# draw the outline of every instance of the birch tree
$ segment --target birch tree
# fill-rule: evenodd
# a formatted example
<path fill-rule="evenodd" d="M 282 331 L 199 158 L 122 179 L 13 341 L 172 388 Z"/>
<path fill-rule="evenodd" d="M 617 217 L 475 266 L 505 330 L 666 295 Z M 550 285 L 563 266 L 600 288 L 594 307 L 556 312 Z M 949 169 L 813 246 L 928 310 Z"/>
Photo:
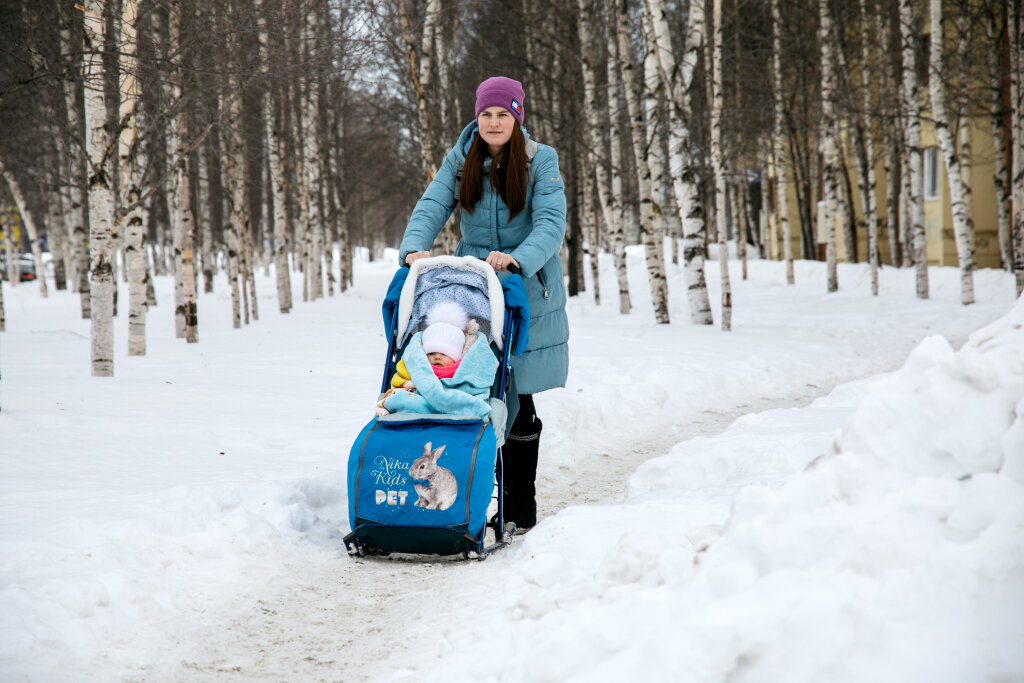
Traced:
<path fill-rule="evenodd" d="M 713 11 L 711 24 L 704 40 L 711 45 L 712 62 L 709 86 L 712 96 L 712 107 L 710 123 L 711 151 L 712 165 L 715 179 L 716 215 L 722 290 L 722 330 L 731 331 L 731 286 L 729 278 L 729 258 L 726 237 L 726 177 L 723 159 L 722 142 L 723 97 L 722 88 L 722 48 L 723 42 L 722 19 L 722 0 L 713 0 Z"/>
<path fill-rule="evenodd" d="M 0 174 L 6 182 L 17 207 L 27 234 L 34 261 L 41 297 L 46 298 L 48 293 L 37 224 L 35 216 L 28 199 L 20 183 L 11 170 L 0 159 Z"/>
<path fill-rule="evenodd" d="M 317 3 L 311 3 L 307 9 L 305 30 L 306 38 L 306 54 L 313 66 L 307 69 L 305 104 L 303 111 L 304 125 L 303 151 L 305 159 L 306 181 L 308 189 L 308 228 L 311 239 L 311 256 L 309 260 L 310 300 L 323 298 L 323 281 L 324 223 L 320 209 L 320 195 L 323 185 L 322 162 L 320 146 L 320 102 L 319 95 L 320 81 L 316 67 L 322 47 L 319 43 L 319 20 Z"/>
<path fill-rule="evenodd" d="M 140 178 L 141 171 L 139 121 L 139 86 L 137 76 L 137 37 L 138 0 L 123 0 L 121 7 L 119 63 L 121 95 L 119 109 L 120 132 L 118 140 L 121 204 L 128 211 L 118 219 L 125 224 L 125 264 L 129 293 L 128 356 L 146 355 L 146 324 L 147 302 L 145 287 L 145 274 L 143 234 L 144 222 L 139 200 L 141 195 Z"/>
<path fill-rule="evenodd" d="M 613 221 L 610 226 L 612 246 L 619 294 L 619 306 L 620 314 L 628 314 L 631 310 L 631 301 L 629 289 L 625 248 L 625 219 L 623 173 L 623 137 L 619 131 L 620 92 L 622 87 L 617 38 L 609 38 L 608 72 L 609 76 L 608 97 L 608 105 L 611 122 L 610 128 L 611 194 Z"/>
<path fill-rule="evenodd" d="M 656 322 L 662 324 L 669 324 L 667 283 L 665 273 L 661 235 L 656 234 L 649 156 L 643 118 L 638 97 L 629 39 L 629 13 L 627 0 L 617 0 L 618 22 L 616 41 L 625 97 L 629 114 L 632 145 L 640 189 L 640 206 L 648 276 Z"/>
<path fill-rule="evenodd" d="M 89 191 L 91 327 L 91 371 L 93 376 L 113 377 L 113 312 L 116 283 L 113 276 L 114 245 L 113 240 L 114 205 L 111 164 L 112 144 L 107 128 L 107 105 L 104 84 L 103 50 L 106 36 L 105 0 L 85 0 L 83 5 L 85 40 L 85 52 L 83 68 L 85 88 L 85 114 L 87 133 L 86 148 L 89 159 Z"/>
<path fill-rule="evenodd" d="M 88 161 L 84 152 L 84 145 L 72 143 L 68 147 L 69 174 L 71 179 L 69 190 L 69 219 L 71 223 L 69 234 L 71 258 L 73 265 L 74 289 L 79 293 L 81 316 L 84 320 L 90 318 L 89 273 L 87 242 L 87 201 L 86 186 L 88 175 Z M 84 108 L 82 100 L 81 57 L 83 42 L 81 14 L 78 10 L 61 4 L 61 49 L 63 60 L 64 76 L 62 83 L 68 127 L 72 139 L 85 140 Z"/>
<path fill-rule="evenodd" d="M 598 100 L 593 52 L 592 4 L 586 0 L 577 0 L 579 19 L 577 26 L 581 48 L 582 64 L 587 122 L 584 132 L 584 143 L 587 150 L 588 166 L 594 170 L 597 192 L 603 220 L 606 226 L 613 226 L 614 218 L 611 203 L 608 193 L 609 182 L 603 152 L 603 145 L 598 133 L 602 128 L 601 117 L 601 106 Z M 593 236 L 590 240 L 592 277 L 595 303 L 599 303 L 599 253 L 597 236 L 600 232 L 594 227 Z"/>
<path fill-rule="evenodd" d="M 181 269 L 176 269 L 175 277 L 180 279 L 177 289 L 181 290 L 181 301 L 176 303 L 175 318 L 177 336 L 185 338 L 187 343 L 198 343 L 198 318 L 195 261 L 195 222 L 191 203 L 192 191 L 191 185 L 193 157 L 191 150 L 186 147 L 191 139 L 187 108 L 180 106 L 175 121 L 177 132 L 175 138 L 182 147 L 176 153 L 180 160 L 177 166 L 177 194 L 174 244 L 177 252 L 176 261 L 180 259 Z M 182 41 L 182 26 L 185 13 L 192 3 L 180 2 L 172 10 L 171 43 L 173 52 L 178 54 L 179 63 L 174 78 L 175 102 L 181 103 L 185 95 L 186 49 Z"/>
<path fill-rule="evenodd" d="M 771 0 L 773 35 L 772 66 L 773 88 L 773 165 L 775 179 L 777 216 L 782 245 L 782 257 L 785 263 L 786 280 L 789 285 L 795 284 L 795 278 L 788 206 L 788 184 L 785 161 L 786 157 L 784 131 L 783 82 L 781 61 L 782 57 L 782 47 L 781 34 L 782 24 L 780 0 Z"/>
<path fill-rule="evenodd" d="M 965 183 L 960 166 L 960 156 L 951 130 L 946 99 L 946 89 L 942 74 L 942 64 L 944 49 L 942 0 L 930 0 L 931 34 L 929 68 L 929 86 L 931 97 L 933 122 L 939 139 L 945 161 L 950 192 L 955 236 L 961 275 L 961 303 L 966 306 L 975 302 L 973 275 L 974 266 L 973 221 L 970 214 L 970 187 Z"/>
<path fill-rule="evenodd" d="M 916 272 L 916 294 L 918 298 L 925 299 L 929 298 L 928 270 L 924 219 L 922 157 L 920 122 L 921 117 L 918 96 L 918 83 L 916 65 L 916 36 L 920 34 L 920 17 L 914 12 L 914 0 L 900 0 L 900 21 L 903 55 L 903 100 L 905 121 L 904 130 L 905 159 L 908 167 L 909 188 L 910 228 L 912 244 L 912 257 Z"/>
<path fill-rule="evenodd" d="M 264 110 L 266 145 L 268 152 L 268 164 L 269 182 L 273 196 L 274 211 L 270 216 L 271 230 L 274 237 L 274 262 L 279 312 L 285 314 L 291 311 L 292 305 L 290 272 L 288 258 L 289 247 L 287 209 L 287 179 L 283 159 L 285 154 L 280 87 L 269 79 L 269 65 L 279 58 L 277 33 L 268 30 L 268 2 L 261 2 L 258 27 L 259 28 L 265 86 Z"/>
<path fill-rule="evenodd" d="M 879 282 L 879 250 L 878 246 L 879 232 L 876 197 L 875 148 L 873 127 L 871 117 L 876 108 L 873 96 L 875 90 L 872 86 L 874 67 L 871 48 L 872 42 L 869 29 L 867 0 L 860 0 L 862 63 L 861 76 L 863 95 L 863 170 L 861 174 L 862 184 L 860 189 L 862 210 L 867 224 L 868 252 L 867 256 L 871 274 L 871 291 L 874 296 L 878 296 Z"/>
<path fill-rule="evenodd" d="M 1013 159 L 1013 194 L 1014 200 L 1013 233 L 1014 267 L 1016 291 L 1018 298 L 1024 291 L 1024 60 L 1021 55 L 1024 51 L 1024 19 L 1020 2 L 1015 1 L 1007 4 L 1007 25 L 1010 38 L 1011 114 L 1013 137 L 1012 155 Z"/>
<path fill-rule="evenodd" d="M 890 18 L 883 19 L 882 12 L 875 12 L 874 17 L 875 37 L 882 36 L 884 49 L 880 53 L 879 71 L 880 75 L 880 90 L 883 94 L 882 103 L 883 123 L 882 127 L 883 143 L 885 150 L 884 167 L 888 185 L 886 195 L 886 224 L 889 239 L 891 262 L 894 267 L 900 267 L 900 246 L 902 242 L 900 238 L 899 213 L 899 189 L 901 185 L 901 173 L 898 154 L 901 138 L 894 130 L 898 118 L 892 114 L 899 109 L 899 96 L 890 92 L 894 88 L 898 90 L 894 57 L 885 54 L 893 41 L 893 23 Z"/>
<path fill-rule="evenodd" d="M 700 196 L 695 156 L 691 150 L 690 120 L 693 114 L 690 92 L 703 41 L 705 7 L 702 0 L 691 0 L 687 20 L 682 59 L 677 61 L 672 44 L 665 0 L 647 0 L 646 6 L 650 18 L 660 69 L 660 76 L 669 95 L 669 124 L 668 129 L 670 175 L 680 220 L 682 224 L 684 268 L 691 322 L 695 324 L 714 324 L 707 289 L 705 271 L 705 247 L 706 235 L 704 206 Z"/>
<path fill-rule="evenodd" d="M 837 244 L 836 225 L 839 198 L 838 193 L 839 154 L 837 140 L 837 119 L 834 88 L 835 80 L 835 66 L 831 14 L 827 0 L 819 0 L 819 12 L 820 24 L 819 43 L 822 53 L 821 80 L 821 97 L 822 103 L 821 124 L 823 147 L 822 176 L 825 190 L 826 214 L 826 247 L 827 291 L 834 292 L 838 290 L 837 264 Z"/>
<path fill-rule="evenodd" d="M 1003 269 L 1013 272 L 1013 248 L 1010 225 L 1011 198 L 1007 157 L 1007 142 L 1004 127 L 1006 117 L 1003 95 L 1003 72 L 1000 62 L 1000 56 L 1005 44 L 1002 39 L 1004 23 L 1000 26 L 1000 17 L 1005 21 L 1005 16 L 999 10 L 1002 3 L 995 0 L 986 0 L 986 33 L 987 41 L 986 58 L 988 70 L 988 83 L 990 96 L 989 111 L 994 153 L 994 186 L 997 211 L 997 232 Z"/>
<path fill-rule="evenodd" d="M 408 11 L 407 0 L 398 0 L 398 11 L 404 40 L 406 45 L 410 84 L 415 95 L 417 106 L 421 146 L 421 159 L 425 176 L 428 182 L 432 179 L 437 167 L 433 152 L 435 145 L 427 92 L 427 88 L 432 79 L 432 48 L 440 10 L 441 0 L 428 0 L 419 48 L 417 48 L 416 38 L 413 34 Z"/>

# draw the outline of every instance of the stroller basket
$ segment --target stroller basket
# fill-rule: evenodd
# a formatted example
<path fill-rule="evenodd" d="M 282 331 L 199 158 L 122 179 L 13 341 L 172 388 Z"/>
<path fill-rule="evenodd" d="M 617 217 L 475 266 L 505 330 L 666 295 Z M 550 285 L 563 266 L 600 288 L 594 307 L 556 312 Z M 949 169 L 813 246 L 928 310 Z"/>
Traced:
<path fill-rule="evenodd" d="M 395 368 L 413 334 L 422 326 L 423 310 L 420 300 L 434 300 L 455 294 L 477 322 L 499 360 L 485 416 L 401 413 L 373 417 L 360 432 L 350 452 L 348 464 L 348 491 L 351 532 L 344 539 L 350 555 L 384 555 L 392 553 L 475 556 L 481 558 L 507 543 L 513 529 L 506 529 L 503 517 L 501 450 L 507 423 L 506 393 L 511 379 L 510 357 L 525 349 L 529 315 L 521 276 L 511 275 L 500 281 L 489 265 L 475 258 L 445 256 L 416 260 L 411 268 L 400 268 L 391 282 L 383 307 L 385 328 L 389 341 L 381 392 L 386 391 Z M 494 497 L 497 478 L 497 514 L 493 523 L 487 520 L 487 510 Z M 485 542 L 486 528 L 494 530 L 494 543 L 488 547 Z"/>

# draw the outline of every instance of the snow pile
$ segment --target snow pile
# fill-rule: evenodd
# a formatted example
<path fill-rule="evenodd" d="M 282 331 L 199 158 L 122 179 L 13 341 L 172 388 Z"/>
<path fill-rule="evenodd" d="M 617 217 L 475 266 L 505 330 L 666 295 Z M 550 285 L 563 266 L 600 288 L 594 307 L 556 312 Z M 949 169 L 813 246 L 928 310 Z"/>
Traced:
<path fill-rule="evenodd" d="M 720 437 L 694 439 L 641 466 L 632 479 L 625 504 L 571 508 L 539 525 L 509 556 L 509 581 L 493 606 L 468 609 L 444 633 L 443 644 L 459 643 L 435 666 L 416 667 L 431 680 L 506 680 L 621 681 L 669 674 L 678 681 L 1006 681 L 1024 678 L 1024 365 L 1024 299 L 1003 318 L 975 333 L 958 353 L 938 336 L 924 340 L 898 372 L 842 387 L 808 409 L 771 411 L 743 418 Z"/>
<path fill-rule="evenodd" d="M 912 353 L 901 371 L 880 381 L 871 401 L 860 407 L 838 444 L 842 451 L 872 455 L 880 461 L 923 475 L 965 477 L 986 472 L 1001 472 L 1024 485 L 1024 307 L 1024 300 L 1020 300 L 1006 316 L 973 334 L 958 354 L 943 337 L 929 337 Z"/>

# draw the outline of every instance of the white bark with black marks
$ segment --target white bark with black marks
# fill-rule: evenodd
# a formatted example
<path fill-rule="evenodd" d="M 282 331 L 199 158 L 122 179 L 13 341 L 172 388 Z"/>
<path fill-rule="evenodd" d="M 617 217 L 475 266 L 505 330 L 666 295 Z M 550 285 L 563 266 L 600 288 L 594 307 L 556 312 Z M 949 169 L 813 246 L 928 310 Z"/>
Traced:
<path fill-rule="evenodd" d="M 620 132 L 619 119 L 621 80 L 618 55 L 618 41 L 610 38 L 609 43 L 608 71 L 609 79 L 608 108 L 610 118 L 611 196 L 611 207 L 613 215 L 613 221 L 610 226 L 612 246 L 619 296 L 619 310 L 622 315 L 631 313 L 631 300 L 627 273 L 625 247 L 625 214 L 622 171 L 623 167 L 623 137 Z"/>
<path fill-rule="evenodd" d="M 780 0 L 771 0 L 771 6 L 773 26 L 773 81 L 774 105 L 773 138 L 774 142 L 773 157 L 773 165 L 775 181 L 777 220 L 779 224 L 780 239 L 782 243 L 782 257 L 785 263 L 786 280 L 789 285 L 795 284 L 795 278 L 788 204 L 789 176 L 787 172 L 784 130 L 785 125 L 783 99 L 784 95 L 781 64 L 782 50 L 781 34 L 782 24 Z"/>
<path fill-rule="evenodd" d="M 973 220 L 970 213 L 971 189 L 964 181 L 956 141 L 951 130 L 947 102 L 947 95 L 942 73 L 942 63 L 944 50 L 943 15 L 942 0 L 930 0 L 931 36 L 929 70 L 929 86 L 931 98 L 933 121 L 945 161 L 952 212 L 954 232 L 961 275 L 961 303 L 966 306 L 975 302 L 973 273 L 974 267 Z"/>
<path fill-rule="evenodd" d="M 640 194 L 641 230 L 645 251 L 648 277 L 656 323 L 669 324 L 667 281 L 665 273 L 661 235 L 656 233 L 655 205 L 653 200 L 650 157 L 640 103 L 637 93 L 636 78 L 629 42 L 629 16 L 627 0 L 617 0 L 618 20 L 616 35 L 620 69 L 628 112 L 633 153 L 636 163 Z"/>
<path fill-rule="evenodd" d="M 46 298 L 48 293 L 37 224 L 35 217 L 27 198 L 19 182 L 11 170 L 0 159 L 0 174 L 7 183 L 10 192 L 15 202 L 28 238 L 37 276 L 41 297 Z"/>
<path fill-rule="evenodd" d="M 867 257 L 870 265 L 872 294 L 877 296 L 879 289 L 879 250 L 878 246 L 879 232 L 876 195 L 877 185 L 875 169 L 876 163 L 872 114 L 877 108 L 871 83 L 877 70 L 873 68 L 874 63 L 871 47 L 873 43 L 869 30 L 867 0 L 860 0 L 860 14 L 862 30 L 862 79 L 864 115 L 861 121 L 863 128 L 863 167 L 860 190 L 862 210 L 867 223 L 868 252 Z"/>
<path fill-rule="evenodd" d="M 705 271 L 705 244 L 706 238 L 705 211 L 698 189 L 696 160 L 690 152 L 691 133 L 688 121 L 692 118 L 690 89 L 703 42 L 704 22 L 704 0 L 691 0 L 684 40 L 682 59 L 677 61 L 672 45 L 665 0 L 647 0 L 647 8 L 652 24 L 661 77 L 669 94 L 669 169 L 682 231 L 684 271 L 691 321 L 695 324 L 714 324 L 707 289 Z"/>
<path fill-rule="evenodd" d="M 1012 223 L 1013 269 L 1015 276 L 1016 293 L 1019 298 L 1024 290 L 1024 60 L 1021 55 L 1024 51 L 1024 17 L 1021 2 L 1012 2 L 1007 4 L 1008 35 L 1010 40 L 1011 80 L 1011 114 L 1013 137 L 1012 149 L 1013 165 L 1012 184 L 1013 188 L 1014 208 Z"/>
<path fill-rule="evenodd" d="M 835 68 L 831 13 L 827 0 L 819 0 L 819 41 L 822 65 L 821 70 L 822 85 L 821 90 L 821 131 L 823 146 L 822 174 L 825 200 L 825 219 L 827 291 L 834 292 L 838 290 L 836 221 L 838 220 L 839 184 L 839 153 L 836 134 L 837 130 L 837 118 L 834 88 L 835 80 Z"/>
<path fill-rule="evenodd" d="M 916 65 L 917 37 L 920 33 L 920 17 L 915 11 L 914 0 L 900 0 L 900 22 L 903 51 L 903 86 L 905 157 L 904 162 L 908 164 L 909 178 L 910 237 L 912 259 L 916 272 L 916 297 L 923 299 L 929 298 L 927 250 L 924 216 L 924 210 L 920 104 L 918 100 L 918 82 Z"/>
<path fill-rule="evenodd" d="M 115 283 L 113 270 L 114 248 L 114 199 L 112 185 L 112 143 L 107 126 L 107 104 L 103 84 L 104 80 L 103 49 L 106 35 L 105 0 L 85 0 L 83 7 L 85 34 L 85 52 L 83 70 L 85 85 L 85 119 L 87 132 L 86 147 L 89 163 L 89 219 L 91 319 L 91 375 L 99 377 L 112 377 L 114 373 L 113 323 Z"/>
<path fill-rule="evenodd" d="M 579 13 L 578 31 L 582 54 L 582 63 L 587 121 L 584 143 L 587 149 L 587 165 L 593 169 L 602 219 L 610 231 L 614 218 L 611 200 L 608 196 L 609 183 L 601 138 L 597 133 L 602 129 L 600 105 L 596 86 L 595 66 L 593 62 L 592 37 L 593 12 L 592 3 L 587 0 L 576 0 Z M 596 226 L 588 226 L 592 281 L 595 303 L 599 303 L 599 250 L 598 246 L 600 231 Z M 591 176 L 584 174 L 584 179 Z"/>
<path fill-rule="evenodd" d="M 711 77 L 708 81 L 712 96 L 712 107 L 710 119 L 711 157 L 715 179 L 716 213 L 722 292 L 722 330 L 730 332 L 732 308 L 728 248 L 726 238 L 726 203 L 727 199 L 725 170 L 723 161 L 722 140 L 723 99 L 722 86 L 722 45 L 723 41 L 722 20 L 722 0 L 714 0 L 712 21 L 705 39 L 711 47 Z"/>
<path fill-rule="evenodd" d="M 1002 83 L 1003 73 L 1000 62 L 1001 50 L 1003 43 L 1001 39 L 1002 29 L 998 22 L 1000 16 L 1006 17 L 998 10 L 1001 3 L 996 0 L 988 0 L 986 9 L 987 59 L 990 98 L 989 109 L 994 155 L 994 187 L 997 210 L 997 231 L 1002 267 L 1012 273 L 1013 265 L 1013 245 L 1011 237 L 1011 195 L 1009 177 L 1010 170 L 1007 163 L 1007 141 L 1004 126 L 1006 115 L 1004 104 Z"/>
<path fill-rule="evenodd" d="M 125 226 L 124 256 L 129 298 L 128 355 L 141 356 L 146 354 L 146 320 L 147 308 L 145 259 L 143 237 L 144 222 L 141 208 L 138 204 L 141 193 L 140 180 L 143 162 L 140 138 L 138 107 L 140 102 L 139 84 L 136 77 L 137 67 L 137 36 L 138 0 L 124 0 L 121 6 L 119 65 L 121 88 L 119 115 L 121 126 L 118 143 L 118 153 L 120 178 L 121 206 L 130 207 L 127 213 L 118 217 Z"/>

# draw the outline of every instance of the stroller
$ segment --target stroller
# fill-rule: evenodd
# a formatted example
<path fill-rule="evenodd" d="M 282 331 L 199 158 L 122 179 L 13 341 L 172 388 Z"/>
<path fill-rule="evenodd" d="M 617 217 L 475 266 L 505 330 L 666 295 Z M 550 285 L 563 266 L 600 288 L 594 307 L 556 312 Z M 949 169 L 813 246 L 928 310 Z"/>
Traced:
<path fill-rule="evenodd" d="M 400 268 L 391 282 L 383 306 L 385 331 L 389 342 L 380 395 L 387 391 L 396 368 L 414 334 L 424 327 L 428 308 L 434 302 L 456 298 L 476 322 L 499 362 L 487 401 L 490 411 L 483 417 L 459 414 L 398 412 L 372 418 L 356 437 L 348 459 L 348 494 L 351 531 L 344 539 L 349 554 L 359 556 L 397 553 L 453 555 L 482 559 L 510 542 L 515 526 L 504 522 L 501 447 L 504 442 L 509 413 L 505 400 L 511 379 L 510 358 L 526 349 L 529 312 L 523 279 L 517 272 L 500 280 L 490 265 L 473 257 L 440 256 L 415 260 L 411 267 Z M 496 494 L 497 512 L 489 522 L 486 514 Z M 493 530 L 494 543 L 485 545 L 486 529 Z"/>

